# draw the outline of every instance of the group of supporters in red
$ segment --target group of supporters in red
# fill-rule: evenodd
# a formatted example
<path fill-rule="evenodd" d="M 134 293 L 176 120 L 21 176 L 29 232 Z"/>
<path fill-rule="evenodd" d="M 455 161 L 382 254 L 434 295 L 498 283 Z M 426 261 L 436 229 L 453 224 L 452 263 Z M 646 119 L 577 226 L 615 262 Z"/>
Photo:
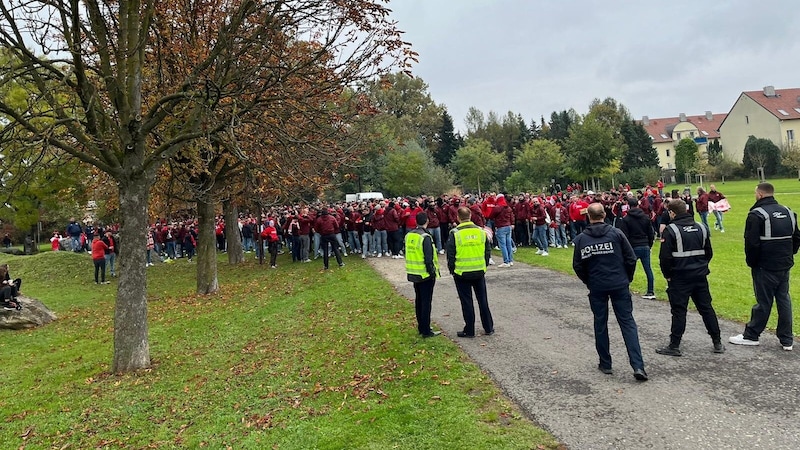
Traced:
<path fill-rule="evenodd" d="M 655 187 L 649 186 L 635 192 L 626 185 L 602 193 L 585 190 L 577 183 L 569 185 L 566 190 L 547 194 L 522 193 L 515 195 L 500 193 L 406 197 L 356 202 L 297 204 L 272 209 L 261 215 L 241 214 L 234 229 L 242 243 L 245 253 L 255 252 L 258 257 L 269 258 L 270 267 L 277 268 L 277 255 L 287 251 L 291 252 L 293 262 L 308 262 L 321 256 L 328 269 L 328 255 L 332 253 L 340 266 L 344 265 L 341 258 L 358 253 L 362 258 L 373 257 L 403 258 L 404 235 L 416 227 L 416 215 L 424 211 L 429 219 L 428 230 L 433 236 L 437 252 L 443 254 L 450 229 L 457 226 L 457 210 L 461 205 L 470 208 L 472 222 L 493 232 L 509 227 L 513 230 L 510 241 L 512 253 L 517 247 L 536 246 L 538 255 L 547 256 L 552 248 L 566 248 L 587 225 L 586 209 L 590 203 L 601 203 L 606 211 L 606 221 L 612 224 L 626 215 L 630 204 L 629 199 L 635 198 L 643 212 L 650 217 L 656 236 L 660 233 L 660 223 L 664 215 L 663 183 Z M 192 218 L 169 223 L 165 219 L 152 225 L 148 237 L 148 266 L 153 264 L 152 252 L 160 256 L 161 261 L 170 262 L 182 257 L 192 260 L 197 238 L 196 221 Z M 217 251 L 226 252 L 226 235 L 232 230 L 220 215 L 216 220 L 215 230 Z M 708 204 L 707 193 L 694 201 L 687 190 L 681 195 L 674 191 L 665 197 L 679 196 L 699 210 Z M 512 260 L 503 248 L 503 268 Z M 493 233 L 495 249 L 503 245 Z"/>

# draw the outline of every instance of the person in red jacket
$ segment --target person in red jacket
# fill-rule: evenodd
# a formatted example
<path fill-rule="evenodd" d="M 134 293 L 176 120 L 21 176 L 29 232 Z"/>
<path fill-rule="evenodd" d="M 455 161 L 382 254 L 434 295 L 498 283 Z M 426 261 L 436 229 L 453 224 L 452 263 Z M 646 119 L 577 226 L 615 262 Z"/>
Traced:
<path fill-rule="evenodd" d="M 265 227 L 261 233 L 261 237 L 263 241 L 267 242 L 267 248 L 270 255 L 270 267 L 274 269 L 277 268 L 276 264 L 276 260 L 278 252 L 278 245 L 279 237 L 274 220 L 268 220 Z"/>
<path fill-rule="evenodd" d="M 570 226 L 571 240 L 574 242 L 576 236 L 583 232 L 586 227 L 586 212 L 589 204 L 583 196 L 572 195 L 569 207 L 568 206 L 571 228 Z"/>
<path fill-rule="evenodd" d="M 514 228 L 516 245 L 519 246 L 528 246 L 530 242 L 530 238 L 528 226 L 530 219 L 530 204 L 526 196 L 520 195 L 517 200 L 514 206 L 515 224 Z"/>
<path fill-rule="evenodd" d="M 503 259 L 503 263 L 497 266 L 501 268 L 513 266 L 513 246 L 512 231 L 514 223 L 514 214 L 512 208 L 508 205 L 504 194 L 498 194 L 495 207 L 492 210 L 488 218 L 494 220 L 495 228 L 495 233 L 501 252 Z"/>
<path fill-rule="evenodd" d="M 400 230 L 401 224 L 401 219 L 398 207 L 394 202 L 389 202 L 384 215 L 386 232 L 387 232 L 388 245 L 393 259 L 403 258 L 400 255 L 400 251 L 403 244 L 403 238 Z"/>
<path fill-rule="evenodd" d="M 531 213 L 531 221 L 534 226 L 534 242 L 538 248 L 536 255 L 548 256 L 548 227 L 549 225 L 547 220 L 548 214 L 539 197 L 535 197 L 533 200 L 533 207 Z"/>
<path fill-rule="evenodd" d="M 709 211 L 709 197 L 707 193 L 704 188 L 698 186 L 697 191 L 697 198 L 695 199 L 696 207 L 696 211 L 700 214 L 701 222 L 710 230 L 707 219 Z"/>
<path fill-rule="evenodd" d="M 336 218 L 331 215 L 327 209 L 323 208 L 320 212 L 315 222 L 314 228 L 321 235 L 321 243 L 323 254 L 324 269 L 328 271 L 329 265 L 329 249 L 329 244 L 340 268 L 344 266 L 341 253 L 339 249 L 339 244 L 336 235 L 339 231 L 339 223 Z"/>
<path fill-rule="evenodd" d="M 388 234 L 386 229 L 385 210 L 382 204 L 378 204 L 372 217 L 373 237 L 374 241 L 372 246 L 373 250 L 373 255 L 379 258 L 383 255 L 390 256 L 388 244 Z"/>
<path fill-rule="evenodd" d="M 92 243 L 91 250 L 92 259 L 94 264 L 94 276 L 96 284 L 109 284 L 109 282 L 105 280 L 106 268 L 106 260 L 105 256 L 106 252 L 109 248 L 101 238 L 104 232 L 100 231 L 95 235 Z M 103 278 L 99 279 L 98 276 L 101 272 Z"/>

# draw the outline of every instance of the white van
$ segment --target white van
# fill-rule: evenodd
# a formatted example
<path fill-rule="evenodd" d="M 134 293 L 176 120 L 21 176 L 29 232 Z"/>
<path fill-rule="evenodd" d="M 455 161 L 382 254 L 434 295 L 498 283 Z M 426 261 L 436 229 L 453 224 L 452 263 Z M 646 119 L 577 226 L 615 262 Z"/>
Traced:
<path fill-rule="evenodd" d="M 362 193 L 357 193 L 356 196 L 357 196 L 356 201 L 373 200 L 383 200 L 384 198 L 383 194 L 380 192 L 360 192 Z"/>

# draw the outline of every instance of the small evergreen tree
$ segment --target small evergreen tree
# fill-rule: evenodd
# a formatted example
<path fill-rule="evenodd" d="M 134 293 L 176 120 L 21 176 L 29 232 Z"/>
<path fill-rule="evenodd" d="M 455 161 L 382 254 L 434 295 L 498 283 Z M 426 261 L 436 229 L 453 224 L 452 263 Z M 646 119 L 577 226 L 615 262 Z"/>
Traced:
<path fill-rule="evenodd" d="M 721 144 L 719 143 L 719 139 L 715 138 L 712 142 L 708 143 L 707 152 L 708 161 L 710 165 L 715 166 L 719 164 L 722 160 L 723 153 Z"/>
<path fill-rule="evenodd" d="M 648 167 L 659 167 L 659 161 L 657 151 L 652 144 L 652 140 L 644 127 L 633 120 L 627 120 L 622 123 L 620 132 L 627 146 L 627 149 L 622 158 L 622 170 L 626 172 L 633 169 Z"/>
<path fill-rule="evenodd" d="M 440 128 L 435 137 L 436 141 L 436 149 L 434 153 L 434 161 L 440 166 L 445 167 L 449 165 L 458 148 L 462 145 L 460 136 L 456 134 L 454 130 L 453 119 L 445 109 L 442 114 L 442 123 Z"/>
<path fill-rule="evenodd" d="M 675 154 L 676 174 L 680 177 L 687 173 L 696 173 L 699 160 L 699 153 L 697 144 L 691 138 L 683 138 L 675 148 Z"/>

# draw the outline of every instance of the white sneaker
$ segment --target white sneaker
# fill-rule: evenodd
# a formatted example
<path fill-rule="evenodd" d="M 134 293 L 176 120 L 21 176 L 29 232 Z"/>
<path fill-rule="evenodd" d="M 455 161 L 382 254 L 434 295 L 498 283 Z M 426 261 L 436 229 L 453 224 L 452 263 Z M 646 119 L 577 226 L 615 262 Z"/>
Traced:
<path fill-rule="evenodd" d="M 655 294 L 650 292 L 649 292 L 641 296 L 643 297 L 641 298 L 651 300 L 656 298 Z"/>
<path fill-rule="evenodd" d="M 498 268 L 507 268 L 511 266 L 507 263 L 503 263 L 499 265 L 498 264 Z"/>
<path fill-rule="evenodd" d="M 508 262 L 509 266 L 513 266 L 514 265 L 513 261 L 509 262 L 509 264 Z"/>
<path fill-rule="evenodd" d="M 379 253 L 375 256 L 378 258 L 381 258 L 382 254 L 383 253 Z"/>
<path fill-rule="evenodd" d="M 391 255 L 392 257 L 391 252 L 385 252 L 385 256 L 390 257 Z"/>
<path fill-rule="evenodd" d="M 495 263 L 493 259 L 493 258 L 490 257 L 489 261 L 489 265 L 495 265 Z"/>
<path fill-rule="evenodd" d="M 788 345 L 790 346 L 782 346 L 783 350 L 786 351 L 792 351 L 793 349 L 793 345 Z"/>
<path fill-rule="evenodd" d="M 541 256 L 549 256 L 549 253 L 545 251 L 545 252 L 542 253 Z"/>
<path fill-rule="evenodd" d="M 366 254 L 362 254 L 361 257 L 362 259 L 366 259 L 367 258 Z"/>
<path fill-rule="evenodd" d="M 443 255 L 445 254 L 445 250 L 443 249 L 441 250 L 439 250 L 438 254 Z"/>
<path fill-rule="evenodd" d="M 723 229 L 719 231 L 722 233 L 725 233 L 725 230 Z"/>
<path fill-rule="evenodd" d="M 512 249 L 512 253 L 516 253 L 517 251 L 517 247 L 513 247 Z"/>
<path fill-rule="evenodd" d="M 738 334 L 740 335 L 733 336 L 729 338 L 729 343 L 737 345 L 753 346 L 757 346 L 761 343 L 756 340 L 752 340 L 744 338 L 743 334 Z"/>
<path fill-rule="evenodd" d="M 543 253 L 541 249 L 538 249 L 536 253 L 537 255 L 541 255 Z"/>

